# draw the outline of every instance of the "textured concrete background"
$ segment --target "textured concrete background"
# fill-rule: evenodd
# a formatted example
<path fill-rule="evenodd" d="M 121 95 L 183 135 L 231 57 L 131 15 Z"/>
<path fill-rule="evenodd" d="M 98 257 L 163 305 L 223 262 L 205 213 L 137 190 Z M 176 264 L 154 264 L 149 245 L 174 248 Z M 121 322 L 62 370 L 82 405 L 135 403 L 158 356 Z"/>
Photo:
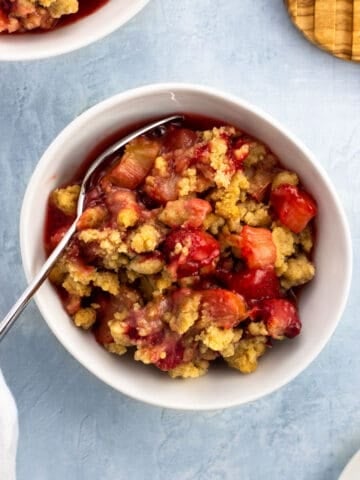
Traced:
<path fill-rule="evenodd" d="M 97 101 L 134 86 L 161 81 L 183 81 L 207 84 L 241 96 L 266 110 L 287 126 L 312 149 L 335 183 L 350 220 L 355 254 L 355 269 L 350 300 L 344 316 L 332 340 L 317 360 L 291 384 L 265 399 L 244 407 L 210 413 L 181 413 L 153 408 L 128 399 L 104 385 L 73 360 L 51 334 L 35 306 L 31 304 L 0 348 L 0 365 L 16 398 L 20 414 L 20 438 L 18 458 L 18 480 L 110 479 L 193 480 L 268 480 L 335 480 L 349 458 L 360 446 L 360 365 L 359 346 L 360 324 L 358 253 L 360 238 L 360 66 L 336 60 L 307 43 L 289 22 L 281 0 L 153 0 L 146 9 L 122 29 L 100 42 L 73 54 L 43 62 L 0 64 L 0 159 L 0 243 L 1 247 L 0 312 L 5 313 L 25 285 L 20 259 L 18 235 L 19 210 L 26 185 L 39 158 L 49 143 L 67 123 Z"/>

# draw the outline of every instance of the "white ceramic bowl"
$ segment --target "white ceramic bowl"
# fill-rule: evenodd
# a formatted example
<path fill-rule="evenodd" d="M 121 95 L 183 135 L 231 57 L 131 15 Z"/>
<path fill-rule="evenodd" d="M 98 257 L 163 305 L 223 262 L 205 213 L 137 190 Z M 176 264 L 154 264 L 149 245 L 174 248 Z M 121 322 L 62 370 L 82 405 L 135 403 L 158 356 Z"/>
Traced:
<path fill-rule="evenodd" d="M 319 206 L 317 243 L 315 254 L 317 276 L 302 293 L 300 301 L 300 313 L 303 323 L 302 334 L 294 340 L 284 341 L 262 358 L 258 370 L 247 377 L 229 368 L 210 368 L 209 374 L 196 380 L 172 380 L 167 375 L 127 358 L 116 358 L 97 345 L 92 335 L 75 328 L 64 310 L 56 293 L 48 281 L 44 284 L 36 296 L 37 305 L 50 328 L 67 350 L 92 373 L 119 391 L 139 400 L 165 407 L 197 410 L 216 409 L 239 405 L 263 397 L 289 382 L 307 367 L 322 350 L 338 323 L 347 299 L 351 276 L 352 258 L 350 235 L 345 216 L 334 189 L 325 173 L 310 152 L 296 139 L 273 119 L 244 101 L 205 87 L 177 84 L 164 84 L 143 87 L 120 94 L 105 101 L 88 110 L 75 120 L 54 140 L 41 159 L 30 181 L 23 203 L 21 218 L 21 250 L 26 277 L 30 280 L 44 260 L 43 235 L 45 210 L 48 196 L 52 189 L 68 181 L 86 153 L 92 150 L 103 138 L 125 126 L 177 112 L 195 113 L 218 118 L 237 126 L 265 142 L 279 157 L 285 166 L 298 172 L 306 188 L 315 196 Z"/>
<path fill-rule="evenodd" d="M 339 480 L 359 480 L 360 476 L 360 449 L 350 460 L 348 464 L 346 466 L 339 478 Z"/>
<path fill-rule="evenodd" d="M 137 13 L 150 1 L 148 0 L 110 0 L 108 3 L 92 14 L 64 27 L 40 34 L 33 33 L 17 35 L 16 34 L 0 35 L 0 61 L 10 61 L 33 60 L 51 57 L 70 52 L 90 44 L 102 38 L 111 33 L 133 17 Z"/>

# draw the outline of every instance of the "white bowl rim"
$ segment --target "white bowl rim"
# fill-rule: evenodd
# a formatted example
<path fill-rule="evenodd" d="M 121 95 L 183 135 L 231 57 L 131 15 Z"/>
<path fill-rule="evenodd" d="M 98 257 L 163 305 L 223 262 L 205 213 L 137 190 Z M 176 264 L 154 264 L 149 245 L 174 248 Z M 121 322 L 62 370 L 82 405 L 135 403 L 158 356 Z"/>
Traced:
<path fill-rule="evenodd" d="M 11 51 L 7 53 L 0 51 L 0 61 L 6 61 L 10 62 L 17 61 L 27 61 L 40 60 L 55 57 L 75 51 L 98 41 L 109 35 L 129 21 L 143 9 L 148 4 L 150 0 L 137 0 L 137 4 L 129 4 L 128 10 L 119 18 L 114 16 L 112 22 L 103 22 L 99 24 L 99 26 L 94 35 L 89 35 L 82 37 L 73 37 L 72 41 L 64 43 L 59 41 L 56 45 L 52 45 L 51 48 L 47 47 L 45 43 L 41 50 L 39 49 L 30 50 L 25 52 L 21 51 L 17 52 Z M 63 29 L 71 29 L 72 23 L 67 26 L 64 26 Z M 46 40 L 46 33 L 38 35 L 42 35 Z M 96 11 L 90 15 L 96 15 Z M 71 33 L 69 33 L 69 38 L 71 37 Z"/>
<path fill-rule="evenodd" d="M 145 398 L 141 395 L 137 395 L 125 388 L 121 390 L 112 382 L 111 378 L 106 378 L 81 360 L 81 356 L 73 346 L 64 344 L 53 327 L 46 319 L 47 314 L 36 293 L 34 298 L 39 310 L 50 329 L 64 347 L 77 361 L 98 378 L 112 387 L 131 398 L 158 407 L 181 410 L 198 411 L 205 411 L 223 409 L 243 405 L 264 397 L 274 392 L 289 383 L 309 366 L 317 357 L 331 338 L 340 320 L 346 306 L 351 284 L 353 255 L 350 229 L 345 212 L 341 204 L 336 191 L 323 167 L 319 164 L 310 150 L 296 137 L 271 116 L 249 102 L 238 97 L 207 86 L 187 83 L 158 83 L 139 87 L 124 91 L 94 105 L 80 115 L 64 128 L 45 151 L 38 163 L 29 181 L 22 204 L 20 219 L 20 245 L 22 261 L 27 281 L 31 280 L 30 269 L 30 254 L 25 235 L 25 220 L 30 213 L 30 205 L 34 192 L 32 186 L 42 174 L 53 151 L 57 149 L 64 141 L 69 133 L 82 127 L 95 115 L 99 115 L 110 106 L 119 102 L 165 91 L 179 91 L 206 94 L 232 103 L 244 109 L 249 110 L 256 116 L 273 126 L 291 141 L 308 159 L 321 176 L 334 201 L 345 237 L 344 268 L 346 275 L 346 281 L 343 287 L 343 294 L 337 310 L 334 314 L 335 321 L 321 341 L 310 355 L 287 375 L 259 394 L 254 394 L 244 401 L 235 400 L 220 402 L 215 406 L 210 402 L 206 404 L 187 406 L 171 405 L 162 402 L 161 397 L 157 400 Z"/>
<path fill-rule="evenodd" d="M 358 474 L 360 471 L 360 450 L 358 450 L 350 459 L 344 468 L 338 480 L 350 480 L 356 478 L 358 478 Z"/>

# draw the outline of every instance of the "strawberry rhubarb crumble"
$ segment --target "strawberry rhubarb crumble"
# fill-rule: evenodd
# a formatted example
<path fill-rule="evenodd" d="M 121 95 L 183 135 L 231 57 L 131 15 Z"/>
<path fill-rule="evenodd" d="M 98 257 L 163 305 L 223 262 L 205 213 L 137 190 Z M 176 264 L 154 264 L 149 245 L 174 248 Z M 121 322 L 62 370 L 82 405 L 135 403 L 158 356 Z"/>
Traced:
<path fill-rule="evenodd" d="M 85 209 L 78 223 L 77 233 L 51 273 L 50 279 L 57 287 L 65 308 L 76 326 L 93 332 L 97 341 L 113 354 L 122 355 L 129 351 L 137 361 L 153 365 L 175 377 L 197 377 L 207 372 L 210 362 L 221 358 L 231 367 L 245 373 L 254 372 L 260 358 L 276 341 L 297 336 L 302 328 L 295 299 L 298 287 L 310 281 L 316 272 L 311 259 L 314 237 L 312 222 L 317 212 L 316 202 L 304 189 L 296 173 L 283 168 L 276 157 L 264 144 L 231 126 L 222 126 L 213 122 L 208 129 L 195 128 L 192 120 L 187 128 L 171 125 L 156 134 L 143 136 L 129 143 L 122 154 L 97 174 L 87 195 Z M 45 241 L 48 254 L 54 248 L 75 217 L 79 181 L 52 192 L 49 201 Z"/>
<path fill-rule="evenodd" d="M 61 22 L 63 18 L 70 16 L 73 20 L 90 14 L 104 4 L 108 0 L 0 0 L 0 33 L 10 33 L 53 29 L 56 26 Z"/>

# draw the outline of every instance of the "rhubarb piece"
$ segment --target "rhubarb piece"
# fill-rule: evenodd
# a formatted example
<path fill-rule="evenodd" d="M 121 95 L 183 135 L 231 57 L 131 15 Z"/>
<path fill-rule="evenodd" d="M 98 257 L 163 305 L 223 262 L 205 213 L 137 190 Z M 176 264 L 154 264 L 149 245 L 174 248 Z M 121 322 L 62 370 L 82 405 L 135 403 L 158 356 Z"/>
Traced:
<path fill-rule="evenodd" d="M 142 183 L 152 167 L 160 148 L 159 143 L 146 137 L 142 136 L 130 142 L 127 146 L 124 154 L 118 163 L 109 171 L 108 176 L 113 183 L 123 188 L 134 189 Z"/>
<path fill-rule="evenodd" d="M 257 228 L 246 226 L 242 230 L 240 236 L 241 255 L 245 258 L 247 264 L 250 269 L 263 268 L 274 265 L 276 260 L 276 248 L 272 238 L 272 235 L 270 230 L 263 228 Z"/>
<path fill-rule="evenodd" d="M 247 318 L 247 307 L 243 297 L 227 290 L 221 289 L 210 289 L 202 291 L 201 292 L 202 303 L 201 312 L 202 317 L 212 323 L 214 323 L 218 326 L 227 329 L 237 326 L 240 322 Z"/>
<path fill-rule="evenodd" d="M 271 192 L 271 204 L 275 212 L 281 223 L 295 233 L 300 233 L 317 213 L 317 206 L 315 200 L 307 193 L 301 190 L 297 186 L 286 184 L 282 184 Z"/>

